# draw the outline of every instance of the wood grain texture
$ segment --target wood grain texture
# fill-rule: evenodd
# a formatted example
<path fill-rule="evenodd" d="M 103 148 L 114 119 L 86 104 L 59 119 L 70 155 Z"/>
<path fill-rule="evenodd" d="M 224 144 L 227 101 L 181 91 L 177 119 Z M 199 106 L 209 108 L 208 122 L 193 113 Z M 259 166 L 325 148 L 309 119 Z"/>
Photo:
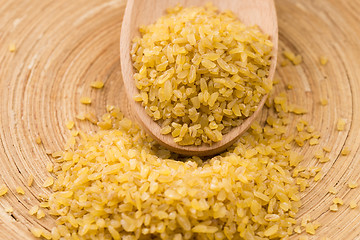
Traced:
<path fill-rule="evenodd" d="M 61 0 L 0 0 L 0 184 L 5 183 L 9 188 L 9 192 L 0 199 L 0 239 L 33 239 L 28 229 L 33 226 L 43 226 L 49 229 L 55 224 L 51 216 L 40 220 L 28 215 L 28 209 L 39 202 L 38 193 L 48 193 L 41 186 L 48 174 L 45 168 L 46 163 L 53 160 L 45 154 L 47 150 L 54 151 L 62 148 L 69 134 L 65 126 L 66 121 L 74 118 L 77 113 L 87 110 L 93 110 L 99 116 L 105 112 L 105 106 L 109 104 L 120 106 L 125 113 L 131 113 L 127 104 L 122 84 L 119 57 L 119 37 L 125 2 L 118 0 Z M 347 206 L 350 200 L 360 201 L 360 187 L 351 190 L 346 186 L 349 180 L 360 181 L 360 162 L 358 155 L 360 151 L 359 129 L 360 125 L 360 70 L 359 66 L 360 52 L 360 17 L 358 13 L 360 6 L 360 0 L 301 0 L 276 0 L 279 26 L 279 50 L 289 49 L 303 56 L 304 62 L 298 66 L 288 66 L 278 69 L 277 74 L 282 80 L 276 87 L 276 92 L 287 91 L 291 102 L 300 103 L 310 111 L 304 117 L 321 132 L 321 143 L 333 147 L 330 156 L 331 161 L 323 165 L 324 178 L 303 193 L 303 206 L 298 214 L 299 218 L 308 213 L 322 224 L 315 236 L 309 239 L 318 239 L 322 236 L 340 240 L 360 239 L 360 208 L 352 210 Z M 328 186 L 335 186 L 339 191 L 338 196 L 343 198 L 345 203 L 336 213 L 328 210 L 334 196 L 327 192 Z M 313 157 L 314 148 L 305 147 L 301 150 L 305 158 L 303 165 L 316 165 L 316 161 Z M 95 90 L 90 88 L 88 84 L 97 79 L 105 81 L 105 89 Z M 347 122 L 345 131 L 339 132 L 335 130 L 338 118 L 345 118 Z M 89 107 L 79 103 L 80 96 L 90 96 L 94 102 Z M 95 130 L 92 125 L 76 121 L 77 127 L 86 131 Z M 320 66 L 318 57 L 325 54 L 329 59 L 327 66 Z M 32 187 L 27 187 L 26 182 L 30 173 L 36 177 Z M 343 146 L 348 146 L 352 149 L 348 156 L 340 156 Z M 329 98 L 329 105 L 324 107 L 318 103 L 321 97 Z M 25 188 L 26 195 L 18 195 L 15 190 L 16 185 Z M 7 49 L 12 42 L 16 45 L 17 51 L 12 53 Z M 11 206 L 15 209 L 12 215 L 6 213 L 4 208 Z M 37 136 L 41 137 L 43 144 L 39 146 L 34 142 Z M 288 84 L 293 84 L 294 90 L 285 90 Z M 263 111 L 262 120 L 268 112 Z M 290 239 L 299 239 L 297 234 Z"/>
<path fill-rule="evenodd" d="M 165 13 L 167 8 L 175 6 L 175 2 L 185 7 L 200 6 L 209 1 L 198 0 L 194 1 L 182 0 L 158 0 L 155 8 L 153 2 L 145 0 L 129 0 L 124 15 L 121 33 L 120 44 L 120 52 L 121 66 L 125 92 L 127 95 L 137 121 L 148 134 L 155 140 L 168 149 L 174 152 L 189 156 L 210 156 L 224 151 L 236 141 L 251 125 L 255 119 L 259 116 L 268 96 L 263 96 L 256 111 L 249 117 L 245 119 L 241 125 L 234 128 L 228 133 L 223 136 L 222 140 L 211 145 L 207 144 L 203 144 L 199 146 L 189 145 L 186 146 L 177 144 L 171 134 L 164 135 L 160 133 L 162 127 L 148 115 L 141 103 L 137 103 L 132 99 L 140 93 L 133 80 L 133 76 L 135 72 L 130 55 L 131 46 L 131 42 L 134 37 L 139 35 L 138 27 L 144 25 L 149 25 Z M 275 7 L 273 0 L 240 0 L 236 1 L 230 0 L 212 0 L 213 6 L 219 6 L 219 11 L 224 11 L 230 9 L 239 17 L 242 22 L 248 25 L 258 25 L 263 32 L 269 35 L 274 45 L 272 52 L 272 62 L 269 71 L 269 78 L 273 79 L 276 67 L 278 47 L 278 27 Z M 147 10 L 152 8 L 152 12 Z"/>

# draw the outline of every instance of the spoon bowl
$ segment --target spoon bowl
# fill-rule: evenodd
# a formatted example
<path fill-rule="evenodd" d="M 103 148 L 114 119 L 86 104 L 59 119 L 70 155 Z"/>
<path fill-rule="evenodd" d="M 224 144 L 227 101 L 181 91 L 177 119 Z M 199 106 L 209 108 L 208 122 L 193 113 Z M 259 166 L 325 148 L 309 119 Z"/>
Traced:
<path fill-rule="evenodd" d="M 140 35 L 139 30 L 139 26 L 153 23 L 160 17 L 164 15 L 167 8 L 180 4 L 184 7 L 202 6 L 211 1 L 220 11 L 230 10 L 246 25 L 258 25 L 263 32 L 269 35 L 273 45 L 271 63 L 268 78 L 273 79 L 276 65 L 278 45 L 278 29 L 275 5 L 273 0 L 210 0 L 181 0 L 177 1 L 169 0 L 159 0 L 155 1 L 141 0 L 128 0 L 123 20 L 120 41 L 120 57 L 123 80 L 125 89 L 133 115 L 145 131 L 156 141 L 171 151 L 184 155 L 191 155 L 202 156 L 213 155 L 223 151 L 237 140 L 239 136 L 246 131 L 254 120 L 260 113 L 263 106 L 267 99 L 267 95 L 263 96 L 255 112 L 250 116 L 239 126 L 232 128 L 229 133 L 224 135 L 222 140 L 211 145 L 205 144 L 198 146 L 182 146 L 174 142 L 171 134 L 163 135 L 160 133 L 161 127 L 146 113 L 144 108 L 141 103 L 135 102 L 134 98 L 139 92 L 135 85 L 133 78 L 134 70 L 130 56 L 131 42 L 134 37 Z"/>

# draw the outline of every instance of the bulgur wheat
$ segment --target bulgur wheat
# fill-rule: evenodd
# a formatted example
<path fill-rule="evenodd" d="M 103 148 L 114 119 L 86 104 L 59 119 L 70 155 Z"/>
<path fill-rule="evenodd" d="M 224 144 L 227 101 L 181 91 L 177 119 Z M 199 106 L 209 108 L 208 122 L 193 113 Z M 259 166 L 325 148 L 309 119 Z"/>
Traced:
<path fill-rule="evenodd" d="M 292 233 L 296 223 L 295 216 L 301 204 L 299 190 L 303 191 L 308 185 L 308 179 L 320 171 L 319 167 L 306 168 L 298 166 L 302 158 L 291 146 L 295 139 L 285 135 L 288 121 L 287 115 L 286 96 L 282 94 L 282 101 L 273 104 L 275 113 L 269 117 L 264 127 L 255 122 L 247 133 L 225 153 L 209 159 L 202 159 L 195 157 L 184 159 L 155 144 L 139 127 L 124 117 L 118 109 L 111 106 L 98 124 L 98 131 L 88 134 L 80 131 L 73 146 L 63 151 L 58 151 L 52 154 L 56 163 L 53 170 L 55 179 L 51 187 L 53 191 L 49 196 L 42 196 L 43 202 L 39 205 L 48 209 L 48 213 L 57 217 L 56 225 L 49 234 L 46 230 L 32 232 L 36 236 L 45 234 L 53 239 L 71 237 L 84 239 L 97 238 L 113 238 L 146 239 L 150 237 L 162 239 L 207 239 L 211 234 L 219 239 L 254 238 L 285 238 Z M 302 169 L 303 176 L 291 177 L 294 168 Z M 38 213 L 38 207 L 33 207 L 30 213 L 42 218 L 44 213 Z"/>
<path fill-rule="evenodd" d="M 135 69 L 134 80 L 139 93 L 134 99 L 142 103 L 147 114 L 162 127 L 161 134 L 171 134 L 175 142 L 181 145 L 200 145 L 204 143 L 210 144 L 222 140 L 222 135 L 229 132 L 231 128 L 238 126 L 256 110 L 260 101 L 272 88 L 271 80 L 267 78 L 269 71 L 271 60 L 272 43 L 267 35 L 262 33 L 257 26 L 248 27 L 241 23 L 230 10 L 219 14 L 216 8 L 211 5 L 204 7 L 183 8 L 179 6 L 168 10 L 167 14 L 159 19 L 153 24 L 140 27 L 141 37 L 134 37 L 131 53 L 133 64 Z"/>

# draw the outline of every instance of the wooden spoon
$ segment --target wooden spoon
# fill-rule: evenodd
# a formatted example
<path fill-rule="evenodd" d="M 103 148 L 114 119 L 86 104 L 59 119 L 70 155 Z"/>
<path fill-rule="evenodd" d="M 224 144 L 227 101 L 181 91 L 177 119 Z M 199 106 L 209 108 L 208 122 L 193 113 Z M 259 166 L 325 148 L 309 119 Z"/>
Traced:
<path fill-rule="evenodd" d="M 171 134 L 163 135 L 160 132 L 161 127 L 149 116 L 145 112 L 144 108 L 141 104 L 134 101 L 133 97 L 139 93 L 133 78 L 134 70 L 130 55 L 131 41 L 135 36 L 139 36 L 139 26 L 154 23 L 158 18 L 166 13 L 166 9 L 174 6 L 178 3 L 185 7 L 198 6 L 204 6 L 209 0 L 181 0 L 177 1 L 171 0 L 158 0 L 154 1 L 144 0 L 128 0 L 123 20 L 120 41 L 120 56 L 123 80 L 125 88 L 133 114 L 142 127 L 151 137 L 170 150 L 185 155 L 195 155 L 200 156 L 213 155 L 224 150 L 237 140 L 236 139 L 248 129 L 253 121 L 259 114 L 267 98 L 267 95 L 261 100 L 256 111 L 239 126 L 234 128 L 228 133 L 224 135 L 222 140 L 211 145 L 205 144 L 198 146 L 182 146 L 174 142 Z M 232 10 L 245 25 L 258 25 L 262 31 L 269 35 L 274 45 L 272 52 L 272 61 L 268 78 L 272 79 L 274 75 L 276 65 L 278 44 L 278 29 L 275 5 L 273 0 L 211 0 L 214 6 L 218 7 L 220 11 L 228 10 Z"/>

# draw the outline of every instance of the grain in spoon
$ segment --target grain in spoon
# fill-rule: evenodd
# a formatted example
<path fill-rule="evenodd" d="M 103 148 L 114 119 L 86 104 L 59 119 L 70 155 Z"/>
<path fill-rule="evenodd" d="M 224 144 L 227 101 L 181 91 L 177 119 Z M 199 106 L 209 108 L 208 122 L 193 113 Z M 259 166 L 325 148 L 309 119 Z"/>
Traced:
<path fill-rule="evenodd" d="M 139 92 L 135 85 L 133 77 L 134 71 L 130 57 L 131 41 L 134 37 L 139 35 L 139 26 L 151 24 L 164 14 L 166 9 L 180 3 L 183 7 L 202 6 L 209 1 L 157 1 L 133 0 L 128 2 L 125 12 L 121 33 L 120 50 L 121 62 L 124 85 L 134 115 L 145 131 L 157 141 L 170 150 L 185 155 L 195 155 L 199 156 L 212 155 L 222 151 L 228 147 L 243 133 L 247 130 L 255 118 L 259 115 L 268 95 L 266 95 L 261 99 L 255 112 L 244 121 L 240 126 L 232 128 L 229 133 L 225 134 L 221 141 L 209 145 L 205 144 L 198 146 L 182 146 L 174 142 L 173 137 L 169 134 L 164 136 L 160 132 L 161 128 L 145 111 L 144 107 L 134 101 L 134 98 Z M 229 0 L 225 1 L 210 1 L 221 11 L 231 9 L 245 25 L 258 25 L 263 32 L 269 35 L 274 46 L 272 52 L 271 64 L 268 78 L 272 79 L 274 75 L 277 53 L 277 22 L 275 6 L 273 0 L 250 0 L 232 1 Z"/>

